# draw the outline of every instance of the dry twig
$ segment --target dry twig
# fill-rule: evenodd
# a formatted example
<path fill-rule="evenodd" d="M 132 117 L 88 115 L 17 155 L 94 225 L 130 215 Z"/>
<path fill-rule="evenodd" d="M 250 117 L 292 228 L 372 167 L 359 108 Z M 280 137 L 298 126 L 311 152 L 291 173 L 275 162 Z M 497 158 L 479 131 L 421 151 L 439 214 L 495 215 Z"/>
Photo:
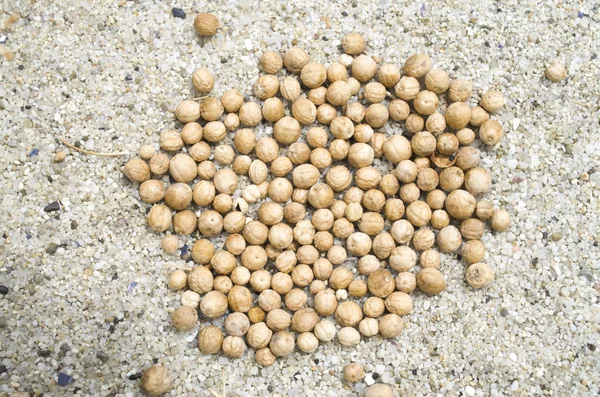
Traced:
<path fill-rule="evenodd" d="M 226 397 L 226 393 L 225 376 L 225 371 L 223 367 L 221 372 L 222 374 L 222 394 L 218 394 L 217 392 L 212 389 L 209 389 L 210 392 L 213 397 Z"/>
<path fill-rule="evenodd" d="M 65 139 L 61 137 L 60 139 L 63 144 L 71 149 L 75 150 L 88 155 L 92 155 L 108 157 L 115 157 L 122 156 L 130 154 L 126 152 L 121 152 L 103 153 L 79 148 L 65 140 Z"/>

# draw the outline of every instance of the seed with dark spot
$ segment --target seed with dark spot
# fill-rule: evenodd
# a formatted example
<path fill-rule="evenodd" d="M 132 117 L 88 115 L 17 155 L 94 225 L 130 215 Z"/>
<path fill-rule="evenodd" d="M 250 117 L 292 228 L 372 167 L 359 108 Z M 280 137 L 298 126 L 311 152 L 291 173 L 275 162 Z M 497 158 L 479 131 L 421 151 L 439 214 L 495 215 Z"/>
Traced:
<path fill-rule="evenodd" d="M 57 211 L 61 209 L 61 205 L 59 201 L 55 201 L 51 203 L 44 207 L 44 212 L 53 212 Z"/>
<path fill-rule="evenodd" d="M 9 291 L 8 287 L 4 286 L 5 285 L 0 285 L 0 294 L 3 295 L 7 295 Z"/>
<path fill-rule="evenodd" d="M 172 15 L 176 18 L 184 19 L 186 18 L 186 14 L 183 9 L 175 7 L 173 8 L 172 9 Z"/>

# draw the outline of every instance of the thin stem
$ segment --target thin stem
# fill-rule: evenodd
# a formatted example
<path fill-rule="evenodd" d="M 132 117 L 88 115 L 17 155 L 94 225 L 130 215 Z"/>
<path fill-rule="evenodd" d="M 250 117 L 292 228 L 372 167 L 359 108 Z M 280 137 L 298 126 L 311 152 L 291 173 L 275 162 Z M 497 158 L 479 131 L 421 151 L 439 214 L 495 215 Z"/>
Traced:
<path fill-rule="evenodd" d="M 213 397 L 222 397 L 221 395 L 216 392 L 212 389 L 209 389 L 209 391 Z"/>
<path fill-rule="evenodd" d="M 226 369 L 222 368 L 222 396 L 225 397 L 226 397 L 226 393 L 225 376 L 225 370 Z"/>
<path fill-rule="evenodd" d="M 119 152 L 105 153 L 97 152 L 79 148 L 70 143 L 63 138 L 61 137 L 60 139 L 63 144 L 68 147 L 72 149 L 88 155 L 92 155 L 108 157 L 115 157 L 128 155 L 130 153 L 124 152 Z"/>

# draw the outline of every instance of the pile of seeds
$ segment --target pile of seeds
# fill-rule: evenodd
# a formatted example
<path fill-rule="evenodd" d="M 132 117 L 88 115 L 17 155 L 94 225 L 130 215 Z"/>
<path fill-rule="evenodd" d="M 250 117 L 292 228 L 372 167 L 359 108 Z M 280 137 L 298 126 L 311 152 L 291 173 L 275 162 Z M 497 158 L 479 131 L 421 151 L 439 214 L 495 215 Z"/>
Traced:
<path fill-rule="evenodd" d="M 447 287 L 440 269 L 440 253 L 460 252 L 466 266 L 466 282 L 475 289 L 488 285 L 495 276 L 491 267 L 483 262 L 486 249 L 480 240 L 488 223 L 498 233 L 507 229 L 511 220 L 506 210 L 495 210 L 490 202 L 476 199 L 490 190 L 491 179 L 487 170 L 479 166 L 480 151 L 470 145 L 478 138 L 486 145 L 495 146 L 503 137 L 503 127 L 489 116 L 504 106 L 503 95 L 492 90 L 481 95 L 479 106 L 469 106 L 473 85 L 469 80 L 451 79 L 443 69 L 432 69 L 432 60 L 422 53 L 409 57 L 402 68 L 363 54 L 366 40 L 355 32 L 343 38 L 344 55 L 328 66 L 313 62 L 305 51 L 294 46 L 284 53 L 265 52 L 259 62 L 264 73 L 255 84 L 252 99 L 231 88 L 220 98 L 209 96 L 180 103 L 175 113 L 183 128 L 161 132 L 159 154 L 148 144 L 140 149 L 140 158 L 129 160 L 122 170 L 130 180 L 139 184 L 140 199 L 152 205 L 147 217 L 148 227 L 157 232 L 173 231 L 163 239 L 163 250 L 175 254 L 179 245 L 178 235 L 200 234 L 191 251 L 195 267 L 170 273 L 169 287 L 181 293 L 181 306 L 172 313 L 172 326 L 184 332 L 198 325 L 198 309 L 205 320 L 226 317 L 223 330 L 214 325 L 206 326 L 198 332 L 198 344 L 202 353 L 241 357 L 249 346 L 255 350 L 256 362 L 266 367 L 298 348 L 306 353 L 335 338 L 344 346 L 356 346 L 363 336 L 393 338 L 402 333 L 403 317 L 412 311 L 413 301 L 410 295 L 417 287 L 428 295 L 438 294 Z M 198 92 L 207 96 L 215 85 L 211 71 L 198 68 L 190 79 Z M 265 135 L 257 138 L 255 128 L 263 123 L 269 126 Z"/>

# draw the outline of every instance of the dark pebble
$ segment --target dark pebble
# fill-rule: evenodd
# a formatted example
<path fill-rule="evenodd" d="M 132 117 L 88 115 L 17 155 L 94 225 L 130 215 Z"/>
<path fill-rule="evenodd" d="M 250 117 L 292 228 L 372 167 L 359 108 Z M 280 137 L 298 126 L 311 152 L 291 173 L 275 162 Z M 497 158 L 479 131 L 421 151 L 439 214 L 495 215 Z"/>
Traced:
<path fill-rule="evenodd" d="M 104 362 L 108 361 L 109 357 L 108 355 L 101 351 L 99 351 L 98 353 L 97 351 L 96 357 L 103 362 Z"/>
<path fill-rule="evenodd" d="M 39 153 L 39 149 L 37 148 L 33 148 L 35 149 L 31 150 L 28 156 L 30 157 L 37 156 Z"/>
<path fill-rule="evenodd" d="M 227 59 L 223 58 L 221 60 L 222 65 L 223 64 L 227 63 Z"/>
<path fill-rule="evenodd" d="M 503 317 L 506 317 L 508 314 L 508 310 L 506 308 L 502 308 L 500 311 L 500 315 Z"/>
<path fill-rule="evenodd" d="M 78 225 L 77 221 L 73 220 L 72 220 L 70 225 L 71 229 L 72 230 L 73 230 L 77 229 Z"/>
<path fill-rule="evenodd" d="M 57 250 L 59 247 L 59 245 L 54 243 L 50 243 L 47 247 L 46 249 L 46 253 L 51 254 L 51 255 L 55 254 Z"/>
<path fill-rule="evenodd" d="M 62 386 L 66 386 L 72 383 L 73 382 L 73 378 L 72 377 L 68 375 L 63 373 L 59 373 L 57 381 L 58 385 Z"/>
<path fill-rule="evenodd" d="M 49 357 L 51 355 L 51 351 L 46 349 L 47 350 L 39 350 L 38 353 L 39 356 L 45 358 Z"/>
<path fill-rule="evenodd" d="M 57 211 L 61 209 L 61 205 L 59 201 L 55 201 L 51 203 L 44 207 L 44 212 L 53 212 Z"/>
<path fill-rule="evenodd" d="M 125 79 L 126 81 L 130 81 L 132 80 L 132 76 L 130 75 L 126 75 Z"/>
<path fill-rule="evenodd" d="M 60 347 L 60 351 L 63 352 L 67 352 L 71 350 L 71 348 L 68 343 L 63 343 Z"/>
<path fill-rule="evenodd" d="M 18 68 L 18 70 L 24 70 L 25 69 L 24 65 L 19 65 Z"/>
<path fill-rule="evenodd" d="M 9 291 L 8 287 L 4 286 L 5 285 L 0 285 L 0 294 L 3 295 L 7 295 Z"/>
<path fill-rule="evenodd" d="M 343 11 L 342 14 L 345 18 L 346 17 L 348 16 L 348 13 L 345 11 Z"/>
<path fill-rule="evenodd" d="M 159 358 L 154 358 L 153 361 L 154 364 L 158 364 Z"/>
<path fill-rule="evenodd" d="M 133 374 L 129 376 L 128 377 L 129 380 L 136 380 L 142 377 L 142 374 L 140 373 L 135 373 L 137 374 Z"/>
<path fill-rule="evenodd" d="M 596 345 L 589 343 L 588 342 L 587 346 L 589 350 L 593 352 L 594 351 L 596 350 Z"/>
<path fill-rule="evenodd" d="M 412 374 L 416 376 L 418 373 L 418 369 L 413 369 L 411 370 Z"/>
<path fill-rule="evenodd" d="M 5 365 L 0 365 L 0 374 L 7 373 L 7 369 Z"/>
<path fill-rule="evenodd" d="M 372 377 L 373 377 L 374 381 L 375 380 L 379 379 L 380 376 L 379 373 L 374 373 Z"/>
<path fill-rule="evenodd" d="M 176 18 L 184 19 L 186 18 L 186 14 L 181 8 L 177 8 L 175 7 L 173 8 L 172 9 L 172 15 Z"/>

